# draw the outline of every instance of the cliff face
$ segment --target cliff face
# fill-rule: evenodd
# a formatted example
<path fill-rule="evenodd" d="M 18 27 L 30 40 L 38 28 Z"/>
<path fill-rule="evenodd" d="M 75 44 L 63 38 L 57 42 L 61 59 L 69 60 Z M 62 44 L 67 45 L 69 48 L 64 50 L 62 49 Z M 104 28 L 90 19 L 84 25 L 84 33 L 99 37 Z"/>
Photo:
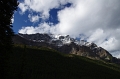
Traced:
<path fill-rule="evenodd" d="M 78 41 L 73 38 L 72 38 L 68 35 L 64 36 L 60 35 L 46 34 L 33 34 L 29 35 L 25 34 L 17 34 L 19 35 L 15 35 L 13 38 L 13 42 L 17 44 L 23 44 L 31 46 L 39 46 L 37 47 L 45 46 L 56 50 L 63 53 L 70 54 L 75 54 L 80 56 L 84 56 L 92 59 L 97 59 L 97 60 L 101 59 L 107 61 L 112 61 L 116 62 L 115 61 L 119 62 L 116 58 L 111 55 L 108 51 L 101 47 L 98 47 L 96 44 L 87 42 L 83 40 L 79 41 Z"/>
<path fill-rule="evenodd" d="M 111 60 L 112 56 L 109 52 L 104 49 L 100 47 L 96 47 L 88 46 L 90 47 L 86 46 L 82 45 L 83 46 L 77 45 L 74 43 L 69 44 L 71 45 L 64 45 L 58 48 L 58 51 L 65 53 L 75 54 L 78 55 L 87 57 L 92 59 L 96 59 L 109 60 L 107 61 Z"/>

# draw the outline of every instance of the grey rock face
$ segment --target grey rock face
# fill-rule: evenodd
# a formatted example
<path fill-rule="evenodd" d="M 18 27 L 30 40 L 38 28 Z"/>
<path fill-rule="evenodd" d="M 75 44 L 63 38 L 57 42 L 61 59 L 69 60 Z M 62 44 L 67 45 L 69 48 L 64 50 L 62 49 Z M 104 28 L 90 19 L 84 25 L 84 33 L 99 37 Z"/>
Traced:
<path fill-rule="evenodd" d="M 22 44 L 24 44 L 32 46 L 37 46 L 39 47 L 44 46 L 52 48 L 60 52 L 68 54 L 75 54 L 80 56 L 84 56 L 92 59 L 96 59 L 98 60 L 100 59 L 108 61 L 113 61 L 113 59 L 115 59 L 108 51 L 101 47 L 98 47 L 96 44 L 87 42 L 83 40 L 78 41 L 73 38 L 72 38 L 68 35 L 64 36 L 60 35 L 48 34 L 42 34 L 36 33 L 38 34 L 30 34 L 32 35 L 24 34 L 17 34 L 17 35 L 13 37 L 13 42 L 19 44 L 17 43 Z"/>

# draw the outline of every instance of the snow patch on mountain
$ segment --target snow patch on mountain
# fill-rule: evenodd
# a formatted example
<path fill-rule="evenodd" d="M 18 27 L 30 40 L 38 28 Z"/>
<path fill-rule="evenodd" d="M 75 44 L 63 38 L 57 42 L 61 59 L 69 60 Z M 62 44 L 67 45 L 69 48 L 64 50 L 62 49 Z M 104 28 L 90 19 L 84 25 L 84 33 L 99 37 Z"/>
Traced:
<path fill-rule="evenodd" d="M 57 34 L 59 35 L 55 34 L 57 35 L 53 34 L 38 34 L 40 33 L 34 34 L 21 34 L 19 33 L 18 35 L 23 38 L 31 40 L 35 42 L 46 42 L 51 44 L 55 44 L 57 46 L 62 46 L 66 44 L 68 44 L 68 45 L 72 43 L 72 42 L 76 44 L 76 45 L 85 46 L 89 47 L 93 45 L 93 48 L 97 48 L 97 45 L 94 45 L 94 43 L 88 42 L 87 41 L 78 39 L 78 40 L 75 39 L 70 37 L 69 35 L 63 35 Z"/>

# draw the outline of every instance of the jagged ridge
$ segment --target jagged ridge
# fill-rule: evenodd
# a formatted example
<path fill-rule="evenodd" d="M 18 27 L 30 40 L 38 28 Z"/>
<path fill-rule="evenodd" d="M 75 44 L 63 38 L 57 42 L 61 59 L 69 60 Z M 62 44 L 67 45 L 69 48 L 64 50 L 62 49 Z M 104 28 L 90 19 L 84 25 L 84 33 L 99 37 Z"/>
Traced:
<path fill-rule="evenodd" d="M 116 58 L 111 55 L 108 51 L 101 47 L 98 47 L 96 44 L 87 42 L 83 40 L 81 40 L 79 41 L 75 39 L 70 37 L 69 35 L 63 35 L 65 36 L 60 35 L 48 34 L 42 34 L 36 33 L 38 34 L 33 34 L 27 35 L 29 34 L 20 34 L 20 33 L 16 35 L 13 39 L 14 43 L 20 43 L 32 46 L 44 46 L 52 48 L 60 52 L 66 53 L 69 54 L 74 54 L 87 57 L 93 59 L 101 59 L 103 60 L 112 62 L 117 60 Z M 118 60 L 117 62 L 119 62 Z"/>

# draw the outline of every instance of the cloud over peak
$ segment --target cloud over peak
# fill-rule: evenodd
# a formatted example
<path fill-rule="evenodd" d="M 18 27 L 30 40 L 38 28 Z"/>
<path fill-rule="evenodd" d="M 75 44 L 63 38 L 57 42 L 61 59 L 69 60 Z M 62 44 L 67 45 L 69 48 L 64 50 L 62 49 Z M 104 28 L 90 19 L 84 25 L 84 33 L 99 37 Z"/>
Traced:
<path fill-rule="evenodd" d="M 66 7 L 58 11 L 57 14 L 58 19 L 59 23 L 55 25 L 52 25 L 52 23 L 45 22 L 41 23 L 39 23 L 39 25 L 35 27 L 36 26 L 26 26 L 19 30 L 20 33 L 29 33 L 27 34 L 34 33 L 42 33 L 44 32 L 58 34 L 68 34 L 73 37 L 77 37 L 80 35 L 78 34 L 83 34 L 84 36 L 82 37 L 87 38 L 88 42 L 94 42 L 98 45 L 101 46 L 106 49 L 110 52 L 112 53 L 113 51 L 118 53 L 118 51 L 120 52 L 120 12 L 120 1 L 118 0 L 78 0 L 25 0 L 24 2 L 20 3 L 19 7 L 23 13 L 28 10 L 30 10 L 34 12 L 39 13 L 40 15 L 39 17 L 43 16 L 42 18 L 48 19 L 50 16 L 49 12 L 51 9 L 58 8 L 62 5 L 64 5 L 68 3 L 69 3 L 73 4 L 69 7 Z M 34 16 L 31 16 L 31 22 L 37 21 L 39 18 L 36 17 L 34 20 Z"/>

